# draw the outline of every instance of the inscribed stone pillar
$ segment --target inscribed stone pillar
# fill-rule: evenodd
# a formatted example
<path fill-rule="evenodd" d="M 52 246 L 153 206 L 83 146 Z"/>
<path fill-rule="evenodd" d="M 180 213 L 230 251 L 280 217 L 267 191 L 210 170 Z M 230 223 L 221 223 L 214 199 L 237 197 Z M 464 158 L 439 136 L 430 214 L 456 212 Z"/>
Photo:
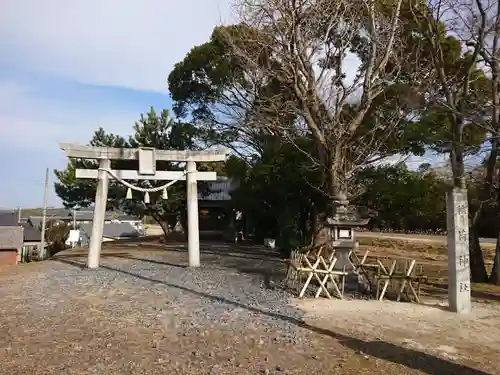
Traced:
<path fill-rule="evenodd" d="M 451 192 L 447 194 L 447 222 L 448 264 L 448 297 L 450 310 L 457 313 L 467 313 L 471 311 L 471 294 L 470 273 L 469 250 L 469 227 L 467 189 L 454 188 Z"/>

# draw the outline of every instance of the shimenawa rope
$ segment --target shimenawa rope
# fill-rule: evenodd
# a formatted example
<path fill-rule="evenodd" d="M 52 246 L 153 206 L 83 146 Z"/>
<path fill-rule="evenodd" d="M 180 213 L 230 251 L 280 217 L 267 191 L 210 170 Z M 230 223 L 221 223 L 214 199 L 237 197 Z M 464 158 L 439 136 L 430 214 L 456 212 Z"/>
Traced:
<path fill-rule="evenodd" d="M 142 188 L 134 185 L 122 179 L 114 173 L 111 169 L 103 168 L 98 169 L 107 173 L 116 180 L 128 188 L 126 196 L 126 199 L 132 199 L 132 190 L 138 191 L 144 193 L 144 203 L 150 203 L 149 193 L 157 192 L 163 190 L 162 199 L 166 200 L 168 197 L 167 188 L 171 186 L 184 177 L 188 172 L 184 171 L 181 178 L 171 181 L 162 186 L 150 188 Z"/>

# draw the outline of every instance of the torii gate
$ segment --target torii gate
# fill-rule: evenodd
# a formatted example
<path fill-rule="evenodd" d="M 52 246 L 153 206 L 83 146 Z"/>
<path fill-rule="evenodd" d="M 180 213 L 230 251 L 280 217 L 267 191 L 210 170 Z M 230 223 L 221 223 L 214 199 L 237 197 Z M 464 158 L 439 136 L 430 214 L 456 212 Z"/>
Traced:
<path fill-rule="evenodd" d="M 158 150 L 148 147 L 144 147 L 136 149 L 126 148 L 119 148 L 97 147 L 66 143 L 59 143 L 60 149 L 64 151 L 68 158 L 89 159 L 99 159 L 99 169 L 76 169 L 76 178 L 98 179 L 96 194 L 91 238 L 89 247 L 87 268 L 98 268 L 102 242 L 104 222 L 108 192 L 109 175 L 130 188 L 145 192 L 145 201 L 148 202 L 149 196 L 148 192 L 164 190 L 164 199 L 167 199 L 166 188 L 179 180 L 187 180 L 188 246 L 189 267 L 196 267 L 200 266 L 198 203 L 198 196 L 197 181 L 214 181 L 217 177 L 216 172 L 197 172 L 196 167 L 196 162 L 210 162 L 225 161 L 230 151 L 226 149 L 222 151 L 188 151 Z M 156 160 L 165 161 L 186 162 L 186 171 L 156 171 Z M 157 188 L 143 189 L 134 186 L 123 180 L 171 180 L 165 185 Z M 110 170 L 111 160 L 139 160 L 139 170 Z"/>

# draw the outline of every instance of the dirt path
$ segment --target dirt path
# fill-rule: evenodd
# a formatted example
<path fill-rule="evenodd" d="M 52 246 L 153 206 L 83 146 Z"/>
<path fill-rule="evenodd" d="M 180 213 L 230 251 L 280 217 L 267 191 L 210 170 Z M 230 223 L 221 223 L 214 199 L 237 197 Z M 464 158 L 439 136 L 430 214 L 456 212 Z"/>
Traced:
<path fill-rule="evenodd" d="M 104 249 L 101 269 L 94 271 L 83 270 L 86 250 L 68 250 L 54 260 L 0 270 L 0 374 L 11 375 L 52 374 L 222 374 L 380 374 L 399 375 L 432 374 L 461 374 L 480 375 L 500 373 L 500 364 L 497 358 L 500 346 L 496 336 L 500 322 L 496 309 L 487 305 L 476 305 L 472 316 L 460 317 L 436 307 L 368 301 L 311 300 L 295 301 L 280 287 L 283 262 L 273 254 L 254 247 L 210 246 L 202 249 L 202 267 L 196 270 L 186 269 L 187 255 L 183 247 L 156 250 L 125 246 Z"/>
<path fill-rule="evenodd" d="M 425 305 L 421 305 L 391 302 L 367 301 L 347 301 L 303 300 L 294 303 L 307 313 L 305 319 L 310 325 L 337 333 L 338 341 L 357 348 L 364 355 L 367 365 L 362 373 L 368 373 L 375 366 L 380 371 L 382 363 L 402 374 L 482 374 L 487 373 L 496 374 L 500 373 L 500 362 L 498 358 L 500 347 L 498 305 L 476 304 L 471 315 L 461 316 L 446 311 L 444 303 L 429 302 Z"/>

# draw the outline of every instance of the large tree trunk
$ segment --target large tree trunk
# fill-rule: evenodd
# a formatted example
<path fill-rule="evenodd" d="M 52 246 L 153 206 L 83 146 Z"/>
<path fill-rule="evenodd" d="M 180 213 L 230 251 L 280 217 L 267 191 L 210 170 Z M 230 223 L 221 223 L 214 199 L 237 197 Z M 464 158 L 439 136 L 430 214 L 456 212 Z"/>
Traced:
<path fill-rule="evenodd" d="M 493 284 L 500 285 L 500 229 L 498 232 L 496 246 L 495 250 L 495 254 L 492 271 L 490 275 L 489 282 Z"/>
<path fill-rule="evenodd" d="M 482 203 L 477 208 L 473 213 L 471 223 L 469 230 L 469 248 L 471 271 L 471 279 L 475 282 L 488 282 L 488 278 L 482 250 L 480 245 L 478 228 L 480 220 L 482 220 L 483 212 L 488 201 L 491 201 L 493 192 L 493 181 L 496 169 L 496 163 L 498 152 L 498 143 L 495 141 L 492 142 L 492 149 L 487 161 L 486 170 L 486 174 L 479 193 L 479 198 Z M 498 240 L 497 242 L 496 250 L 498 254 Z M 498 228 L 499 232 L 497 236 L 500 236 L 500 228 Z M 493 272 L 490 278 L 490 283 L 493 276 Z"/>
<path fill-rule="evenodd" d="M 500 238 L 500 231 L 499 233 L 499 238 L 497 238 L 497 242 L 496 246 L 495 253 L 494 261 L 492 271 L 489 280 L 489 282 L 496 285 L 500 285 L 500 242 L 499 244 Z"/>
<path fill-rule="evenodd" d="M 162 229 L 164 234 L 165 239 L 170 231 L 169 226 L 167 222 L 163 220 L 159 220 L 158 223 Z"/>
<path fill-rule="evenodd" d="M 318 246 L 327 243 L 331 240 L 330 228 L 326 227 L 326 218 L 330 215 L 335 214 L 335 204 L 334 199 L 340 191 L 341 181 L 340 177 L 342 157 L 341 153 L 342 149 L 339 143 L 332 150 L 328 145 L 323 143 L 318 145 L 320 160 L 324 167 L 322 170 L 322 185 L 323 191 L 328 200 L 327 206 L 318 209 L 317 205 L 313 206 L 312 213 L 312 225 L 313 233 L 312 246 Z"/>
<path fill-rule="evenodd" d="M 162 229 L 164 234 L 164 238 L 166 239 L 169 232 L 170 232 L 168 223 L 164 218 L 157 215 L 152 215 L 152 218 L 159 224 Z"/>
<path fill-rule="evenodd" d="M 478 233 L 476 226 L 471 226 L 469 229 L 469 250 L 470 264 L 471 278 L 473 282 L 484 283 L 488 281 L 488 277 L 480 244 Z"/>
<path fill-rule="evenodd" d="M 450 154 L 450 158 L 453 176 L 453 186 L 463 189 L 467 189 L 465 174 L 463 136 L 464 123 L 462 118 L 451 114 L 451 118 L 453 125 L 453 146 Z M 481 206 L 473 216 L 472 223 L 469 228 L 469 253 L 471 278 L 473 282 L 478 282 L 482 283 L 488 281 L 488 277 L 480 244 L 477 226 L 481 213 Z M 449 230 L 452 228 L 446 228 Z"/>
<path fill-rule="evenodd" d="M 308 241 L 309 235 L 308 220 L 310 215 L 309 213 L 310 209 L 306 206 L 301 205 L 301 207 L 299 217 L 299 223 L 301 235 L 300 242 L 301 240 L 301 245 L 303 245 Z"/>
<path fill-rule="evenodd" d="M 311 243 L 312 247 L 318 247 L 328 242 L 329 236 L 329 231 L 325 224 L 325 213 L 318 213 L 314 206 L 311 215 L 312 237 Z"/>

